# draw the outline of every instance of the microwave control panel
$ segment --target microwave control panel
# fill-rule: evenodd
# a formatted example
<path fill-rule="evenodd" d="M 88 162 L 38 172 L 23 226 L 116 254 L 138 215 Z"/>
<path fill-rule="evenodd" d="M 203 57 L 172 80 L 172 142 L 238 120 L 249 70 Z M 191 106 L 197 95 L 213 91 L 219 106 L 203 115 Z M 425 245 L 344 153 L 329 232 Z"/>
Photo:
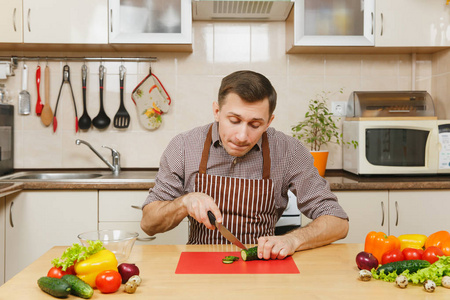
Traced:
<path fill-rule="evenodd" d="M 450 123 L 446 123 L 448 124 L 442 124 L 438 126 L 439 130 L 439 141 L 440 145 L 439 149 L 439 162 L 438 169 L 450 169 Z"/>

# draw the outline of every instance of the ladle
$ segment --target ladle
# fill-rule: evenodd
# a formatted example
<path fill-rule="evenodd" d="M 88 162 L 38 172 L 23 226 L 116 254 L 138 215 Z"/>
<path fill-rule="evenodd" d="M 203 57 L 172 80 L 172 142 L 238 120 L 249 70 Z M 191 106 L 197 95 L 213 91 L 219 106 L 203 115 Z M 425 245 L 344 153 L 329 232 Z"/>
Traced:
<path fill-rule="evenodd" d="M 94 118 L 92 122 L 95 127 L 99 129 L 103 129 L 108 127 L 111 121 L 110 119 L 106 114 L 104 110 L 103 103 L 103 90 L 104 70 L 104 66 L 100 65 L 99 69 L 100 87 L 100 109 L 98 115 Z"/>
<path fill-rule="evenodd" d="M 86 130 L 90 128 L 92 123 L 90 117 L 87 112 L 86 103 L 86 88 L 87 70 L 87 66 L 84 64 L 82 67 L 82 82 L 83 102 L 83 113 L 78 122 L 79 122 L 79 128 L 83 130 Z"/>

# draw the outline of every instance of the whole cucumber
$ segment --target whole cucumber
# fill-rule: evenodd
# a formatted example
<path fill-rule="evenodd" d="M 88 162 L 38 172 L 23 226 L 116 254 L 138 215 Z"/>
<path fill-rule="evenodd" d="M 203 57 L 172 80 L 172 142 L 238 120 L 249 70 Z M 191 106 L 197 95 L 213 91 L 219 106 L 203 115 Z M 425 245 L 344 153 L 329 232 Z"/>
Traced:
<path fill-rule="evenodd" d="M 72 294 L 79 297 L 87 299 L 91 298 L 93 296 L 94 292 L 93 288 L 88 284 L 78 277 L 74 275 L 67 274 L 62 277 L 62 280 L 66 281 L 70 286 L 71 288 L 71 294 Z"/>
<path fill-rule="evenodd" d="M 71 289 L 70 285 L 65 281 L 59 278 L 45 277 L 40 277 L 37 282 L 39 287 L 45 292 L 55 297 L 60 298 L 67 298 L 70 293 Z"/>
<path fill-rule="evenodd" d="M 381 266 L 377 269 L 377 274 L 380 274 L 382 270 L 386 274 L 392 273 L 392 272 L 396 271 L 397 275 L 399 275 L 406 270 L 409 270 L 410 273 L 414 273 L 421 269 L 428 267 L 431 264 L 427 261 L 423 260 L 408 260 L 404 261 L 399 261 L 385 264 Z"/>

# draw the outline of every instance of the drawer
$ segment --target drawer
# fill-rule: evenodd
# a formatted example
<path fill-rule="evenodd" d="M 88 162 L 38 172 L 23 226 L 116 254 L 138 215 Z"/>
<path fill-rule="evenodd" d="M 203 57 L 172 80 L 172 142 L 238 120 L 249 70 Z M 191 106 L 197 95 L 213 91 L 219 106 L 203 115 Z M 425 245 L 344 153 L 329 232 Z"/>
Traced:
<path fill-rule="evenodd" d="M 144 202 L 148 194 L 148 190 L 130 191 L 125 190 L 113 191 L 99 191 L 99 222 L 113 222 L 117 221 L 124 222 L 140 221 L 142 217 L 142 210 L 131 207 L 133 206 L 140 208 Z"/>

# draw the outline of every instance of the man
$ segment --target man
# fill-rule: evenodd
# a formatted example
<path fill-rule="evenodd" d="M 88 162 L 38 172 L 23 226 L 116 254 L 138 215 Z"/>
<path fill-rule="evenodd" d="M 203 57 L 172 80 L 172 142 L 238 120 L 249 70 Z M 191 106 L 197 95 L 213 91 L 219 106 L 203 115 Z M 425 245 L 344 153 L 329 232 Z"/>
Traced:
<path fill-rule="evenodd" d="M 219 90 L 218 101 L 213 103 L 214 123 L 199 127 L 178 135 L 169 144 L 162 157 L 155 185 L 151 190 L 143 206 L 142 229 L 150 235 L 167 231 L 175 227 L 188 215 L 190 223 L 189 244 L 223 243 L 227 242 L 209 221 L 207 212 L 211 210 L 218 222 L 223 224 L 245 244 L 258 244 L 258 258 L 269 259 L 282 259 L 296 251 L 321 246 L 345 237 L 348 231 L 348 217 L 339 205 L 326 180 L 321 177 L 313 165 L 313 159 L 308 150 L 296 139 L 269 127 L 274 118 L 273 114 L 276 104 L 276 93 L 269 80 L 262 75 L 251 71 L 239 71 L 229 75 L 223 79 Z M 308 226 L 299 228 L 280 236 L 274 236 L 274 226 L 286 207 L 289 189 L 297 196 L 300 211 L 313 220 Z"/>

